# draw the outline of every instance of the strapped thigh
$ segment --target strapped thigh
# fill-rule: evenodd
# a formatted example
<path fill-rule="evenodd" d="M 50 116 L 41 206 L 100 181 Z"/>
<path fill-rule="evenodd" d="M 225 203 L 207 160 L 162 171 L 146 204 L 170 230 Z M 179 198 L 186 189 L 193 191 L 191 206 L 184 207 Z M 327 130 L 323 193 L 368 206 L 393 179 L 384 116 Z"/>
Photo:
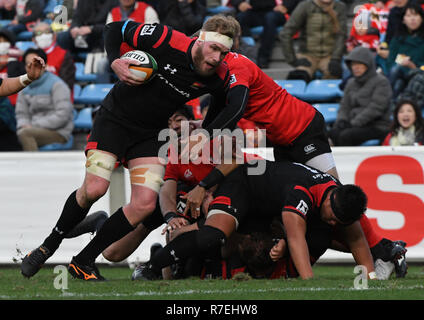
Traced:
<path fill-rule="evenodd" d="M 161 187 L 164 182 L 163 179 L 165 171 L 164 166 L 157 164 L 145 164 L 139 165 L 134 167 L 129 170 L 131 183 L 133 185 L 137 185 L 146 187 L 158 193 Z"/>

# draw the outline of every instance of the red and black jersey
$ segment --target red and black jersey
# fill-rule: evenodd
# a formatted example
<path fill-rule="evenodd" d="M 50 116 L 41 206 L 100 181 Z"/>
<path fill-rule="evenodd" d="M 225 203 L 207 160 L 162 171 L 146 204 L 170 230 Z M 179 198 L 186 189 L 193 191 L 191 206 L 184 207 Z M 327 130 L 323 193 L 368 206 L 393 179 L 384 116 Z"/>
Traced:
<path fill-rule="evenodd" d="M 125 42 L 132 48 L 147 52 L 154 57 L 158 65 L 158 74 L 147 83 L 137 86 L 129 86 L 123 82 L 118 81 L 101 104 L 113 113 L 116 117 L 147 129 L 159 129 L 166 128 L 169 117 L 181 106 L 193 99 L 208 93 L 213 94 L 223 92 L 228 85 L 229 73 L 226 63 L 221 63 L 214 75 L 206 77 L 199 76 L 194 70 L 191 52 L 195 40 L 165 25 L 157 24 L 142 24 L 131 21 L 115 22 L 108 24 L 105 28 L 105 45 L 109 60 L 112 61 L 120 57 L 121 44 Z"/>
<path fill-rule="evenodd" d="M 266 74 L 254 63 L 246 57 L 237 53 L 229 52 L 224 60 L 228 65 L 230 72 L 230 88 L 227 95 L 227 100 L 224 107 L 222 101 L 215 102 L 211 105 L 211 109 L 221 109 L 219 115 L 216 110 L 208 111 L 217 114 L 213 120 L 209 119 L 205 119 L 205 125 L 212 124 L 211 127 L 216 127 L 218 123 L 224 123 L 226 118 L 234 117 L 237 121 L 242 117 L 255 123 L 260 129 L 266 129 L 267 138 L 273 143 L 280 145 L 288 145 L 302 133 L 312 120 L 315 115 L 316 111 L 311 105 L 296 98 L 291 95 Z"/>
<path fill-rule="evenodd" d="M 180 181 L 190 186 L 194 186 L 198 184 L 201 180 L 205 178 L 216 165 L 210 164 L 192 164 L 194 163 L 183 164 L 179 163 L 175 164 L 169 162 L 166 167 L 164 179 L 165 181 L 171 179 L 176 181 Z"/>

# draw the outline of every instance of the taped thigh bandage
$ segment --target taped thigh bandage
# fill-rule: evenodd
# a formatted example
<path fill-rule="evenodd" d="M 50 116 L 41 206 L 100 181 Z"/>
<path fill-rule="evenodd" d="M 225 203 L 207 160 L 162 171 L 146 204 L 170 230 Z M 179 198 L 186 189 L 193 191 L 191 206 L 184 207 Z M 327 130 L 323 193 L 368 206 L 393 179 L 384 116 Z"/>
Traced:
<path fill-rule="evenodd" d="M 309 166 L 317 169 L 323 172 L 327 172 L 333 168 L 336 167 L 335 161 L 332 153 L 324 153 L 313 158 L 306 162 L 305 164 Z"/>
<path fill-rule="evenodd" d="M 98 150 L 90 150 L 87 152 L 86 167 L 87 172 L 105 179 L 110 182 L 110 178 L 115 166 L 116 160 L 114 156 L 105 153 Z"/>
<path fill-rule="evenodd" d="M 158 193 L 164 181 L 163 180 L 165 170 L 164 166 L 156 164 L 144 164 L 146 165 L 141 165 L 134 167 L 130 169 L 130 176 L 131 184 L 143 186 L 153 190 Z"/>

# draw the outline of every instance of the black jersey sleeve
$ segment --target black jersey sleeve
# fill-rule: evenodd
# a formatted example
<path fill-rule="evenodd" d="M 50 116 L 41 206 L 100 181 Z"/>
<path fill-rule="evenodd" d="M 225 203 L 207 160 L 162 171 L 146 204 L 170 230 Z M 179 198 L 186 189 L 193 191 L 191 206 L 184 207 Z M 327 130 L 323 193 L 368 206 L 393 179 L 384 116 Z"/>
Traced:
<path fill-rule="evenodd" d="M 120 57 L 120 47 L 123 42 L 136 49 L 152 53 L 152 51 L 160 49 L 163 44 L 165 44 L 171 35 L 171 29 L 164 25 L 158 24 L 144 24 L 128 20 L 126 21 L 114 22 L 106 25 L 104 34 L 105 38 L 105 48 L 110 62 Z"/>
<path fill-rule="evenodd" d="M 226 95 L 213 95 L 207 115 L 202 125 L 205 130 L 207 130 L 212 138 L 213 129 L 223 129 L 227 128 L 233 130 L 238 122 L 242 117 L 248 101 L 249 94 L 249 90 L 247 87 L 240 85 L 229 89 Z"/>
<path fill-rule="evenodd" d="M 282 211 L 289 211 L 297 214 L 305 219 L 309 212 L 311 212 L 314 208 L 314 204 L 312 195 L 304 188 L 300 187 L 294 187 L 288 194 Z"/>

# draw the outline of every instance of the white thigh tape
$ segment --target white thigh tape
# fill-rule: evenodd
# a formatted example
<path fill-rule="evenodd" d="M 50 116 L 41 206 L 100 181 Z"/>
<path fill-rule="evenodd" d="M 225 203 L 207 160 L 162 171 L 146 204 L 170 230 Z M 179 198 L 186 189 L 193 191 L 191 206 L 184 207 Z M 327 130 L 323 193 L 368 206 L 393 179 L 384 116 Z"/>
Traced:
<path fill-rule="evenodd" d="M 163 180 L 165 170 L 164 166 L 155 164 L 149 164 L 151 165 L 145 164 L 147 165 L 140 165 L 130 169 L 130 176 L 131 184 L 143 186 L 153 190 L 158 193 L 164 181 Z"/>

